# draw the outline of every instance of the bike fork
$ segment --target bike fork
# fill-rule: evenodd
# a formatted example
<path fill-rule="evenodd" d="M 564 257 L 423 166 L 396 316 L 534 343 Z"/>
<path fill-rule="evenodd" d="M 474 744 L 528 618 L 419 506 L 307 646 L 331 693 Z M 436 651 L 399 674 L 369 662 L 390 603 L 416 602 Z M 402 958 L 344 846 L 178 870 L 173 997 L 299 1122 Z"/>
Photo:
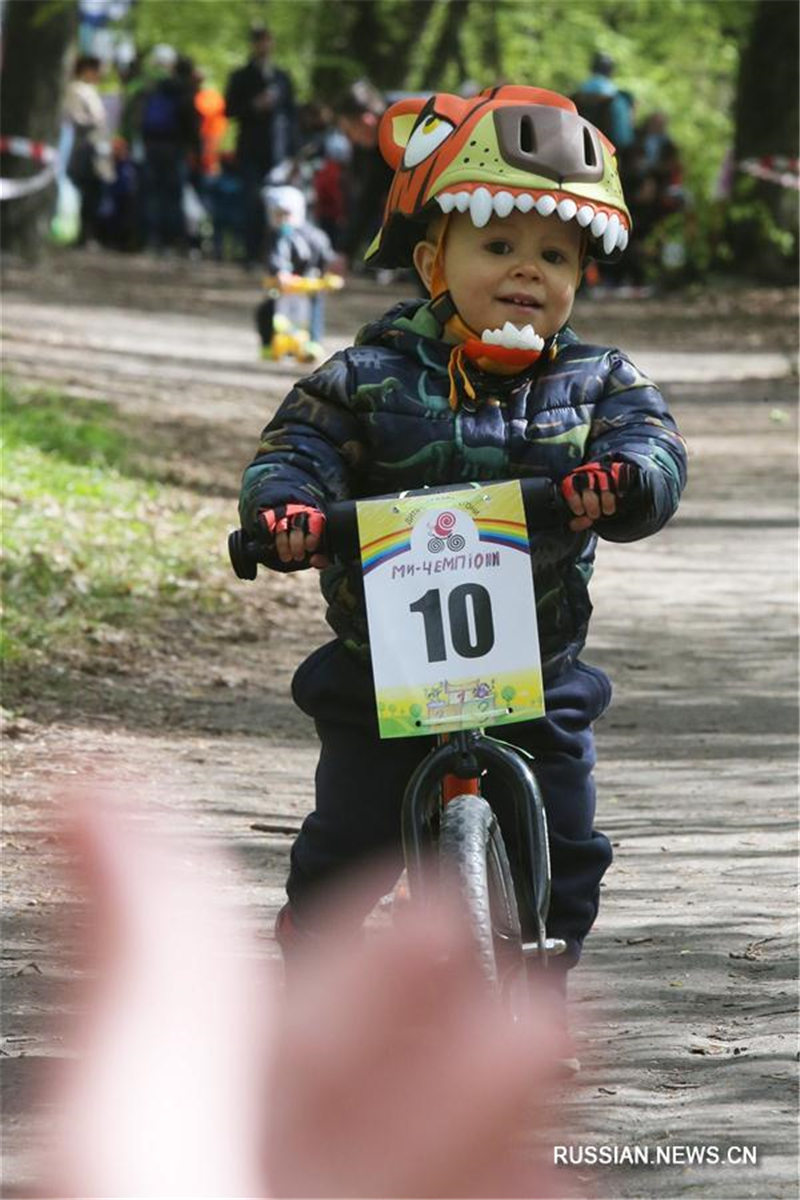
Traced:
<path fill-rule="evenodd" d="M 469 734 L 457 733 L 450 735 L 441 735 L 442 742 L 453 741 L 456 745 L 457 752 L 462 760 L 458 767 L 463 773 L 447 773 L 442 780 L 442 802 L 444 806 L 461 794 L 480 795 L 480 770 L 472 752 Z M 563 939 L 547 937 L 543 922 L 537 912 L 537 940 L 522 943 L 521 948 L 524 959 L 537 957 L 545 968 L 550 957 L 558 956 L 566 951 L 566 943 Z"/>

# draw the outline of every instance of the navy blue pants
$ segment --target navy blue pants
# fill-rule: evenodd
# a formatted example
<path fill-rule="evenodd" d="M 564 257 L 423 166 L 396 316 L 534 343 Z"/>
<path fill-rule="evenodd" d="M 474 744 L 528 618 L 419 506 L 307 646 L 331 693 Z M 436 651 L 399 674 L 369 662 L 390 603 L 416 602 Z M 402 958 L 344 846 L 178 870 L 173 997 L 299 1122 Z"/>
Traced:
<path fill-rule="evenodd" d="M 148 143 L 145 148 L 145 159 L 143 179 L 145 202 L 145 216 L 148 245 L 152 248 L 182 247 L 186 234 L 182 202 L 183 189 L 186 178 L 186 165 L 178 147 L 172 143 Z"/>
<path fill-rule="evenodd" d="M 298 923 L 312 928 L 316 904 L 324 904 L 324 885 L 344 877 L 352 868 L 378 857 L 385 871 L 376 880 L 375 900 L 391 889 L 402 868 L 400 813 L 403 791 L 411 772 L 433 745 L 432 738 L 379 739 L 371 674 L 336 641 L 315 651 L 297 670 L 292 687 L 295 703 L 315 721 L 322 748 L 316 774 L 316 809 L 305 821 L 292 849 L 287 894 Z M 496 731 L 502 740 L 522 747 L 535 757 L 534 768 L 548 814 L 553 887 L 547 934 L 567 940 L 568 952 L 559 962 L 567 967 L 578 960 L 582 943 L 597 915 L 600 881 L 613 856 L 608 838 L 592 828 L 595 810 L 593 721 L 607 708 L 612 694 L 609 680 L 601 670 L 577 662 L 546 687 L 546 718 L 502 727 Z M 491 779 L 485 780 L 484 795 L 493 802 Z"/>
<path fill-rule="evenodd" d="M 267 170 L 265 166 L 248 161 L 240 163 L 240 173 L 242 181 L 242 202 L 244 229 L 245 262 L 253 267 L 263 263 L 266 232 L 266 219 L 262 191 Z"/>

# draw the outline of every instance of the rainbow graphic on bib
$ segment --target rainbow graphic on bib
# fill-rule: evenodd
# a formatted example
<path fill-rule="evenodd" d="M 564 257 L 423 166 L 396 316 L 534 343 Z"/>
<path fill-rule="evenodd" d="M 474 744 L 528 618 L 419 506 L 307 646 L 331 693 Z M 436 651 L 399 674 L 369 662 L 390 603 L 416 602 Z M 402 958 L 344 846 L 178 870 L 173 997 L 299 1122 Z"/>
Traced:
<path fill-rule="evenodd" d="M 362 546 L 362 570 L 365 575 L 390 560 L 410 550 L 411 542 L 409 527 L 404 527 L 376 539 Z"/>
<path fill-rule="evenodd" d="M 508 520 L 501 520 L 490 518 L 479 518 L 475 521 L 481 542 L 492 543 L 528 553 L 530 549 L 527 527 L 524 523 Z"/>

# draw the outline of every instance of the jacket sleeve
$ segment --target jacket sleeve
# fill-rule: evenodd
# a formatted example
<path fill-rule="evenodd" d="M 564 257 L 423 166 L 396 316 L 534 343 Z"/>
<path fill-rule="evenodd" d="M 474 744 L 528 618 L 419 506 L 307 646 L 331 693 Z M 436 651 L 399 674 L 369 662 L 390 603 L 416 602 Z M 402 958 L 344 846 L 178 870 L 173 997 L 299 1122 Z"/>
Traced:
<path fill-rule="evenodd" d="M 242 69 L 238 69 L 230 74 L 225 93 L 225 112 L 228 119 L 240 120 L 252 114 L 248 103 L 252 97 L 249 94 L 246 77 Z"/>
<path fill-rule="evenodd" d="M 277 235 L 273 234 L 269 239 L 269 246 L 266 257 L 266 266 L 268 273 L 274 275 L 281 272 L 292 273 L 296 271 L 292 256 L 292 245 L 289 238 L 281 234 Z"/>
<path fill-rule="evenodd" d="M 627 462 L 637 467 L 641 488 L 619 515 L 596 524 L 597 533 L 609 541 L 624 542 L 647 537 L 662 528 L 675 512 L 686 481 L 687 467 L 686 446 L 659 390 L 625 355 L 615 351 L 610 357 L 610 369 L 601 398 L 596 405 L 588 442 L 585 448 L 585 461 L 608 462 L 612 460 Z"/>
<path fill-rule="evenodd" d="M 286 157 L 293 157 L 297 152 L 299 145 L 297 122 L 297 112 L 294 94 L 294 87 L 291 77 L 288 73 L 282 71 L 278 73 L 281 78 L 283 96 L 282 105 L 287 125 L 287 144 L 285 148 Z"/>
<path fill-rule="evenodd" d="M 306 504 L 325 510 L 326 503 L 352 496 L 356 468 L 363 455 L 363 431 L 349 403 L 349 367 L 344 353 L 339 353 L 295 385 L 263 432 L 255 457 L 243 474 L 239 510 L 242 527 L 252 535 L 256 529 L 259 510 L 292 502 Z"/>

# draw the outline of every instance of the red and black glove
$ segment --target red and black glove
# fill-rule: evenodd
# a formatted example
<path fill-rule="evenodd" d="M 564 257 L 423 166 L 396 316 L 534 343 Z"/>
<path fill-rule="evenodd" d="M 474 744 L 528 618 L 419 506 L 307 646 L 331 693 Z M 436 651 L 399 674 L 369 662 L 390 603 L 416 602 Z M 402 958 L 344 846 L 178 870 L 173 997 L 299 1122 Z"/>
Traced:
<path fill-rule="evenodd" d="M 291 571 L 310 566 L 320 569 L 328 565 L 328 560 L 320 545 L 326 522 L 325 514 L 315 507 L 296 503 L 291 503 L 260 511 L 257 517 L 261 539 L 270 553 L 271 560 L 268 564 L 271 568 L 280 571 Z M 318 539 L 312 548 L 306 544 L 307 537 Z"/>
<path fill-rule="evenodd" d="M 562 479 L 560 485 L 562 494 L 567 503 L 575 495 L 582 496 L 584 492 L 592 491 L 602 498 L 602 493 L 610 493 L 620 499 L 626 496 L 635 485 L 637 474 L 636 467 L 626 462 L 616 461 L 603 465 L 598 462 L 585 463 Z"/>
<path fill-rule="evenodd" d="M 274 544 L 277 535 L 284 532 L 288 533 L 298 528 L 305 535 L 311 535 L 321 539 L 325 527 L 326 517 L 319 509 L 301 504 L 291 503 L 284 505 L 279 505 L 273 508 L 259 510 L 258 521 L 261 528 L 266 534 L 270 545 Z"/>

